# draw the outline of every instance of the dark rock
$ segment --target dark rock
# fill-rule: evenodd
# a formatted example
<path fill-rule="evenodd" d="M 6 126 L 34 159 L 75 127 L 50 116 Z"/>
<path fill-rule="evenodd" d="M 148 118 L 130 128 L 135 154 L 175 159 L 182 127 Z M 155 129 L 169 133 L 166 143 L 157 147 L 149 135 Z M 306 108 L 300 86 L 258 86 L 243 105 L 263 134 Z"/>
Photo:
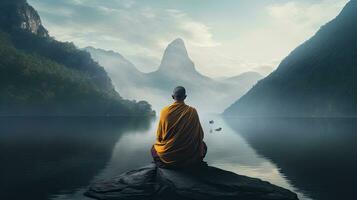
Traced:
<path fill-rule="evenodd" d="M 22 30 L 43 37 L 49 37 L 48 31 L 43 26 L 39 15 L 35 9 L 31 6 L 24 0 L 2 0 L 0 3 L 0 27 L 9 30 Z"/>
<path fill-rule="evenodd" d="M 297 195 L 289 190 L 276 186 L 262 180 L 239 175 L 213 167 L 203 167 L 192 170 L 174 170 L 158 168 L 153 164 L 145 167 L 127 172 L 110 180 L 101 181 L 93 184 L 84 195 L 101 200 L 159 200 L 163 199 L 178 200 L 231 200 L 235 199 L 246 200 L 298 200 Z"/>

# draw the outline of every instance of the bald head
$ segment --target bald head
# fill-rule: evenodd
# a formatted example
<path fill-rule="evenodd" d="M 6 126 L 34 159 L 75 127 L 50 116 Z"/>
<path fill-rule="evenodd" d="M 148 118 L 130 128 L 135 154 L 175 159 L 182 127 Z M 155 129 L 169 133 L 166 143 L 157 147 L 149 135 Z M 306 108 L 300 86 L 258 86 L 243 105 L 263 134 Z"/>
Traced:
<path fill-rule="evenodd" d="M 173 99 L 177 101 L 184 101 L 186 97 L 186 92 L 185 88 L 181 86 L 176 86 L 178 87 L 174 88 L 172 96 Z"/>

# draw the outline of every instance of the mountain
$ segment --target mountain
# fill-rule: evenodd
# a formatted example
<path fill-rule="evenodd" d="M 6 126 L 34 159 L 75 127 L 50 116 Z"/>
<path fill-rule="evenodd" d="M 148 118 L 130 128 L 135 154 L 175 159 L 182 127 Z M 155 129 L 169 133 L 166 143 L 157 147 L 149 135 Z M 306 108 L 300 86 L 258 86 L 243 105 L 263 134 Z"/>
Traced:
<path fill-rule="evenodd" d="M 254 72 L 250 72 L 239 76 L 221 80 L 215 80 L 201 74 L 196 68 L 194 63 L 189 56 L 183 40 L 179 38 L 171 42 L 165 50 L 160 65 L 156 71 L 149 73 L 140 72 L 135 66 L 118 53 L 102 50 L 90 48 L 86 48 L 86 51 L 90 52 L 94 60 L 98 61 L 108 72 L 113 81 L 116 88 L 124 97 L 132 99 L 143 99 L 149 101 L 157 111 L 171 102 L 171 94 L 174 87 L 180 85 L 184 86 L 187 90 L 188 95 L 187 102 L 199 109 L 201 113 L 214 113 L 221 112 L 235 100 L 237 96 L 241 96 L 251 88 L 262 76 Z"/>
<path fill-rule="evenodd" d="M 322 27 L 314 36 L 298 47 L 285 58 L 274 72 L 254 86 L 250 91 L 227 109 L 224 113 L 228 115 L 263 116 L 316 117 L 314 116 L 326 117 L 357 116 L 357 14 L 357 1 L 351 0 L 343 9 L 337 17 Z"/>
<path fill-rule="evenodd" d="M 161 63 L 157 71 L 152 72 L 147 74 L 147 78 L 146 83 L 153 87 L 160 88 L 166 90 L 172 90 L 175 86 L 180 85 L 184 85 L 188 89 L 192 91 L 202 91 L 202 86 L 207 86 L 206 90 L 211 88 L 214 84 L 214 80 L 210 79 L 210 78 L 203 75 L 197 71 L 193 62 L 189 57 L 183 40 L 179 38 L 176 39 L 167 46 L 163 55 Z"/>
<path fill-rule="evenodd" d="M 37 12 L 24 0 L 2 0 L 0 4 L 0 109 L 0 115 L 131 115 L 152 114 L 152 110 L 147 102 L 138 102 L 125 100 L 115 91 L 110 79 L 104 69 L 94 61 L 91 58 L 89 53 L 79 50 L 71 43 L 65 43 L 57 41 L 49 36 L 47 31 L 43 26 Z"/>
<path fill-rule="evenodd" d="M 183 70 L 190 72 L 197 73 L 195 69 L 194 63 L 192 61 L 189 57 L 183 40 L 181 38 L 177 38 L 169 44 L 165 50 L 160 66 L 158 71 L 164 73 L 172 74 L 172 72 L 179 72 Z"/>
<path fill-rule="evenodd" d="M 250 87 L 253 85 L 259 80 L 263 78 L 263 76 L 257 72 L 249 71 L 251 72 L 245 72 L 236 76 L 225 78 L 218 79 L 221 81 L 227 84 L 232 84 L 244 86 Z M 248 90 L 250 89 L 249 87 Z"/>
<path fill-rule="evenodd" d="M 32 7 L 26 3 L 26 0 L 2 0 L 0 3 L 0 20 L 1 28 L 8 31 L 12 30 L 21 29 L 39 36 L 44 37 L 49 37 L 48 31 L 42 25 L 40 17 L 33 7 Z"/>
<path fill-rule="evenodd" d="M 178 38 L 169 44 L 165 50 L 161 63 L 158 70 L 152 74 L 157 74 L 161 75 L 168 76 L 171 78 L 176 78 L 180 76 L 181 75 L 189 75 L 196 78 L 208 80 L 209 78 L 202 75 L 197 71 L 193 62 L 189 57 L 184 42 L 181 38 Z M 184 78 L 185 77 L 180 77 L 180 79 Z"/>
<path fill-rule="evenodd" d="M 144 73 L 140 72 L 131 62 L 126 59 L 120 54 L 110 50 L 110 51 L 99 49 L 92 47 L 87 47 L 83 49 L 90 53 L 92 57 L 95 61 L 101 61 L 100 64 L 105 67 L 105 70 L 111 78 L 115 87 L 117 91 L 119 91 L 122 96 L 131 98 L 136 99 L 136 94 L 135 96 L 136 90 L 130 87 L 134 85 L 143 85 L 142 81 L 144 77 Z"/>

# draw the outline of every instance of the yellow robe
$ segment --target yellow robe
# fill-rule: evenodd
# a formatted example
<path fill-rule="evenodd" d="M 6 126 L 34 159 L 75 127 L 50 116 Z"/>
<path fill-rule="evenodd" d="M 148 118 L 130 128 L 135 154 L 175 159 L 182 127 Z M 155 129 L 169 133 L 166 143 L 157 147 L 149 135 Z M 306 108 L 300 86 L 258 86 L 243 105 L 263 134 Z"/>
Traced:
<path fill-rule="evenodd" d="M 194 163 L 203 159 L 204 153 L 204 148 L 203 141 L 204 133 L 200 123 L 196 109 L 189 106 L 182 102 L 176 102 L 171 105 L 166 107 L 161 111 L 159 124 L 158 125 L 156 142 L 154 147 L 161 161 L 168 165 L 184 165 Z"/>

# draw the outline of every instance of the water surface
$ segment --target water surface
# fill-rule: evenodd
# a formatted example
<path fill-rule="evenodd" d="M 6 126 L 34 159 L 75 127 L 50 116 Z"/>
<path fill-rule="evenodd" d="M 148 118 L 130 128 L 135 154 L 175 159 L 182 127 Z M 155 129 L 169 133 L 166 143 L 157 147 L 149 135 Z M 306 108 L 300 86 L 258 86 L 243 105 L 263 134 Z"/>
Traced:
<path fill-rule="evenodd" d="M 149 150 L 155 138 L 157 119 L 137 118 L 83 118 L 0 118 L 0 199 L 79 199 L 86 199 L 82 194 L 91 182 L 116 176 L 122 172 L 149 164 L 151 160 Z M 210 165 L 245 175 L 260 178 L 280 186 L 293 190 L 299 194 L 300 199 L 334 199 L 344 191 L 346 196 L 353 183 L 348 181 L 356 176 L 355 146 L 356 138 L 353 133 L 355 127 L 352 119 L 337 120 L 309 119 L 305 120 L 299 119 L 245 119 L 235 118 L 223 119 L 219 116 L 201 116 L 201 120 L 205 133 L 205 140 L 208 146 L 208 153 L 205 161 Z M 213 131 L 221 126 L 222 131 Z M 208 120 L 214 120 L 214 124 L 209 124 Z"/>
<path fill-rule="evenodd" d="M 226 120 L 234 130 L 242 136 L 259 155 L 269 160 L 276 165 L 281 173 L 300 191 L 314 199 L 321 200 L 355 199 L 355 189 L 357 177 L 357 118 L 274 118 L 270 119 L 262 118 L 258 119 L 250 118 L 228 118 Z"/>

